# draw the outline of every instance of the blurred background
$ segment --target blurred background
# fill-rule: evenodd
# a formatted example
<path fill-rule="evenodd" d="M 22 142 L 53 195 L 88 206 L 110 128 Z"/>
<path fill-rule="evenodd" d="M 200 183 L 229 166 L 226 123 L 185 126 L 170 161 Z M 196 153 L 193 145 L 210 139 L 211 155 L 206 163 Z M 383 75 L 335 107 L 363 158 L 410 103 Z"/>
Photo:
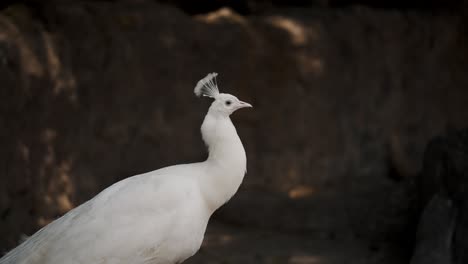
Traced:
<path fill-rule="evenodd" d="M 468 126 L 468 0 L 374 0 L 201 0 L 129 0 L 125 1 L 59 0 L 11 0 L 0 3 L 0 253 L 17 246 L 22 235 L 29 235 L 113 183 L 127 177 L 169 165 L 204 160 L 207 154 L 198 129 L 211 101 L 197 99 L 193 93 L 194 84 L 209 72 L 217 71 L 220 89 L 254 105 L 253 109 L 236 112 L 232 117 L 247 152 L 248 172 L 237 195 L 212 218 L 200 253 L 185 263 L 293 263 L 297 264 L 412 263 L 468 263 L 468 196 L 467 171 L 468 136 L 460 130 Z M 445 259 L 425 260 L 433 251 Z M 433 142 L 434 151 L 427 151 L 428 142 Z M 421 222 L 421 214 L 426 215 L 428 225 Z"/>

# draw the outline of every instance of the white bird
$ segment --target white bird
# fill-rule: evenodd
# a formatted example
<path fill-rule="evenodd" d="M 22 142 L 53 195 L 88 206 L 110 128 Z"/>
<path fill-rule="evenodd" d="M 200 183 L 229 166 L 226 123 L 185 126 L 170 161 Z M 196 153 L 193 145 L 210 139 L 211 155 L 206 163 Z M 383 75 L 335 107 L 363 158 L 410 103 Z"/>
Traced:
<path fill-rule="evenodd" d="M 219 93 L 216 81 L 217 73 L 211 73 L 197 83 L 194 91 L 197 96 L 207 96 L 214 99 L 201 127 L 202 137 L 209 150 L 209 156 L 205 162 L 176 165 L 127 178 L 112 185 L 94 197 L 38 231 L 24 242 L 0 259 L 0 264 L 141 264 L 145 263 L 160 264 L 173 264 L 182 262 L 196 253 L 200 248 L 209 219 L 213 212 L 230 199 L 237 191 L 246 172 L 246 153 L 229 116 L 235 111 L 252 105 L 238 100 L 234 95 Z"/>

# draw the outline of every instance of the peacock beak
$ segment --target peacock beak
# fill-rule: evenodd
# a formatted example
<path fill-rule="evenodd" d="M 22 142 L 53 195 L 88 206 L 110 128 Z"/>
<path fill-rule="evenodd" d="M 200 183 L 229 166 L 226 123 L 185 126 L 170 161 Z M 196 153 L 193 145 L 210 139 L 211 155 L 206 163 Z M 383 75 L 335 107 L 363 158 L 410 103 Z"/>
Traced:
<path fill-rule="evenodd" d="M 239 100 L 237 109 L 244 108 L 249 108 L 254 107 L 250 104 L 242 101 L 240 101 Z"/>

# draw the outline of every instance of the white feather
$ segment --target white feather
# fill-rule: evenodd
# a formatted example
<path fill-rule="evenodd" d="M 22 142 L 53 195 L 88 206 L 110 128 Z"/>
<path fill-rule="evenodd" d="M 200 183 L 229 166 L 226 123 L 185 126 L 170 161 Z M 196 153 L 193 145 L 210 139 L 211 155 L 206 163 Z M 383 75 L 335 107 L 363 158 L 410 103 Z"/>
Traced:
<path fill-rule="evenodd" d="M 219 91 L 217 86 L 216 79 L 217 73 L 213 72 L 214 73 L 210 73 L 205 77 L 199 81 L 194 89 L 194 93 L 199 97 L 203 95 L 204 96 L 210 97 L 215 99 L 218 94 L 219 96 Z"/>
<path fill-rule="evenodd" d="M 228 98 L 238 100 L 233 96 L 224 94 L 214 101 L 207 114 L 201 128 L 202 136 L 209 149 L 209 158 L 203 162 L 171 166 L 147 173 L 131 177 L 116 183 L 106 189 L 93 198 L 41 229 L 16 248 L 0 259 L 0 264 L 62 264 L 75 263 L 142 264 L 146 263 L 159 264 L 171 264 L 180 263 L 197 252 L 202 242 L 208 221 L 213 212 L 233 196 L 242 182 L 246 169 L 246 156 L 243 146 L 229 117 L 233 111 L 226 111 L 225 104 L 219 101 Z M 206 77 L 211 80 L 216 74 L 211 74 Z"/>

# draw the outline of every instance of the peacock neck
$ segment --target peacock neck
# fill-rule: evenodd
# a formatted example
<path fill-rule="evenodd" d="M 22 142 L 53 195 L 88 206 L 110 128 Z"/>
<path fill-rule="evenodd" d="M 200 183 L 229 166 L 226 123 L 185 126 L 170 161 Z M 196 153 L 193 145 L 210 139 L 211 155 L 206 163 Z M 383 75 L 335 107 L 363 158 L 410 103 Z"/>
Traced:
<path fill-rule="evenodd" d="M 217 115 L 208 113 L 201 128 L 203 139 L 208 147 L 209 155 L 207 159 L 204 163 L 206 167 L 207 172 L 201 182 L 202 192 L 206 199 L 208 206 L 213 212 L 231 198 L 237 191 L 242 181 L 246 171 L 246 154 L 240 139 L 234 126 L 228 116 Z"/>

